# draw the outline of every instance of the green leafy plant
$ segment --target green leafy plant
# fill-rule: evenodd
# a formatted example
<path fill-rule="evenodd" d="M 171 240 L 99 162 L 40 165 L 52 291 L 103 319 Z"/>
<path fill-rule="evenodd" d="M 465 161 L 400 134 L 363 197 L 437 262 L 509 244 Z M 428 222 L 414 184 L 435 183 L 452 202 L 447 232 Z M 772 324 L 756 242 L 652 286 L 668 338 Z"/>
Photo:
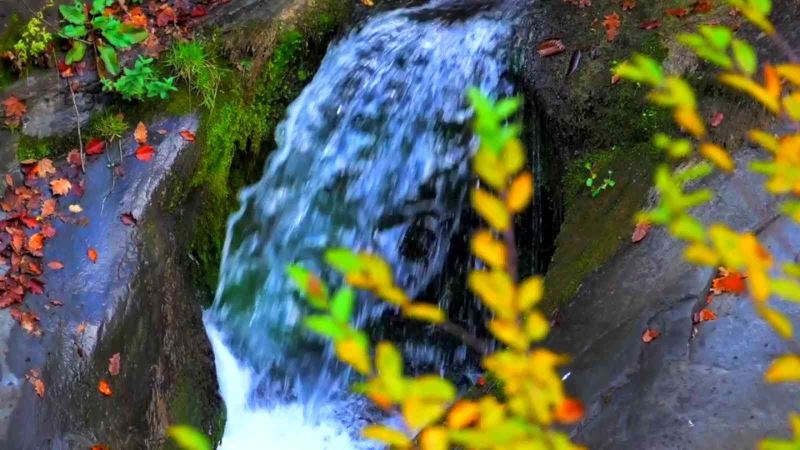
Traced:
<path fill-rule="evenodd" d="M 305 318 L 305 327 L 332 342 L 337 356 L 366 379 L 353 385 L 353 390 L 367 397 L 385 411 L 398 412 L 403 421 L 401 426 L 371 425 L 361 430 L 364 436 L 395 449 L 445 450 L 450 448 L 467 449 L 579 449 L 555 424 L 575 422 L 583 416 L 583 407 L 580 402 L 567 396 L 558 369 L 568 359 L 540 345 L 550 331 L 549 321 L 537 307 L 543 295 L 543 279 L 538 276 L 519 277 L 513 227 L 515 215 L 525 210 L 533 197 L 533 176 L 526 168 L 525 150 L 518 138 L 520 128 L 517 123 L 508 124 L 520 105 L 515 98 L 493 102 L 475 89 L 469 95 L 476 114 L 474 128 L 482 143 L 473 161 L 473 170 L 483 183 L 471 191 L 472 206 L 488 226 L 474 233 L 470 245 L 472 252 L 484 265 L 468 274 L 467 286 L 493 314 L 487 325 L 488 330 L 502 345 L 498 350 L 446 318 L 445 313 L 434 303 L 413 300 L 396 284 L 389 264 L 378 255 L 341 248 L 328 249 L 325 254 L 326 263 L 341 275 L 347 285 L 333 292 L 320 277 L 297 265 L 288 267 L 288 273 L 316 313 Z M 405 317 L 432 325 L 459 338 L 470 348 L 483 356 L 482 363 L 490 379 L 497 380 L 498 389 L 477 399 L 459 398 L 455 385 L 438 375 L 409 376 L 404 374 L 402 354 L 392 342 L 381 342 L 373 347 L 367 334 L 351 323 L 357 297 L 353 288 L 364 290 L 396 309 Z"/>
<path fill-rule="evenodd" d="M 583 167 L 589 172 L 583 184 L 590 189 L 592 197 L 598 197 L 604 190 L 612 188 L 616 185 L 616 181 L 613 178 L 613 171 L 608 170 L 607 175 L 602 181 L 602 183 L 598 183 L 599 174 L 595 171 L 594 167 L 590 162 L 586 162 Z"/>
<path fill-rule="evenodd" d="M 153 66 L 154 58 L 147 58 L 140 56 L 137 60 L 132 68 L 125 68 L 123 73 L 117 80 L 105 79 L 102 80 L 104 90 L 118 92 L 126 99 L 136 99 L 153 98 L 157 97 L 163 99 L 168 98 L 170 92 L 178 90 L 174 85 L 174 77 L 162 78 Z"/>
<path fill-rule="evenodd" d="M 14 64 L 16 68 L 20 70 L 24 67 L 42 58 L 50 47 L 54 36 L 44 27 L 44 19 L 42 11 L 38 11 L 27 23 L 22 31 L 22 35 L 18 41 L 13 45 Z"/>
<path fill-rule="evenodd" d="M 106 72 L 112 75 L 118 75 L 121 70 L 117 50 L 125 50 L 143 41 L 149 36 L 146 29 L 127 24 L 112 16 L 103 15 L 105 9 L 113 4 L 116 0 L 93 0 L 89 9 L 79 0 L 75 0 L 73 4 L 61 5 L 59 10 L 66 24 L 60 29 L 60 35 L 70 40 L 72 48 L 68 51 L 65 61 L 69 65 L 83 60 L 88 49 L 93 46 Z"/>
<path fill-rule="evenodd" d="M 176 71 L 177 76 L 183 80 L 196 92 L 203 98 L 202 104 L 209 109 L 213 108 L 221 80 L 221 69 L 214 64 L 210 53 L 202 43 L 197 41 L 176 42 L 167 54 L 165 60 L 166 64 Z"/>

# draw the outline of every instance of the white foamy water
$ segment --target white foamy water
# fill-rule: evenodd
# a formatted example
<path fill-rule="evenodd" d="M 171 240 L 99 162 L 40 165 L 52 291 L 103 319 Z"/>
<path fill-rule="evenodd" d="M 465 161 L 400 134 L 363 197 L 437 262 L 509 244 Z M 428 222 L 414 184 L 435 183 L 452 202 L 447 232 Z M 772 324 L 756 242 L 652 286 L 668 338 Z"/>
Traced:
<path fill-rule="evenodd" d="M 220 392 L 226 406 L 227 416 L 223 439 L 217 450 L 357 450 L 369 448 L 364 443 L 354 440 L 346 428 L 333 417 L 333 411 L 316 411 L 313 420 L 309 419 L 304 410 L 304 405 L 297 403 L 282 404 L 271 408 L 252 407 L 247 404 L 253 382 L 253 371 L 239 362 L 225 345 L 220 332 L 212 326 L 207 325 L 206 330 L 214 352 L 216 369 L 220 386 Z"/>

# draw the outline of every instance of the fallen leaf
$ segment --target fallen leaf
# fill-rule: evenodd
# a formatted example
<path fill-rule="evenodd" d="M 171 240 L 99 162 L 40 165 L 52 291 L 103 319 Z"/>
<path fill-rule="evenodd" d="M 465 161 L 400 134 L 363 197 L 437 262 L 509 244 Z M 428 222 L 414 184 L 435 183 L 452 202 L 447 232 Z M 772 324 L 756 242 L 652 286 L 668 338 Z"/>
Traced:
<path fill-rule="evenodd" d="M 733 271 L 729 271 L 724 268 L 720 268 L 720 276 L 712 279 L 711 292 L 716 295 L 719 295 L 723 293 L 743 293 L 746 289 L 745 280 L 746 276 L 740 273 Z"/>
<path fill-rule="evenodd" d="M 724 120 L 725 117 L 723 112 L 716 112 L 712 117 L 710 123 L 711 127 L 715 128 L 720 126 Z"/>
<path fill-rule="evenodd" d="M 661 22 L 658 20 L 650 20 L 640 24 L 640 28 L 644 30 L 653 30 L 661 27 Z"/>
<path fill-rule="evenodd" d="M 87 328 L 87 324 L 84 322 L 82 322 L 76 326 L 76 330 L 75 333 L 79 335 L 85 333 L 85 332 Z"/>
<path fill-rule="evenodd" d="M 566 47 L 560 39 L 554 39 L 556 38 L 543 41 L 538 45 L 538 52 L 540 56 L 545 57 L 553 56 L 561 53 L 565 51 Z"/>
<path fill-rule="evenodd" d="M 636 1 L 634 0 L 623 0 L 621 4 L 621 7 L 623 11 L 627 11 L 632 10 L 636 7 Z"/>
<path fill-rule="evenodd" d="M 40 372 L 35 369 L 31 369 L 25 376 L 31 385 L 33 385 L 35 393 L 38 397 L 43 398 L 45 393 L 45 385 L 41 378 Z"/>
<path fill-rule="evenodd" d="M 631 238 L 632 243 L 637 243 L 643 240 L 648 234 L 652 227 L 651 223 L 647 221 L 642 221 L 637 223 L 633 232 Z"/>
<path fill-rule="evenodd" d="M 76 214 L 82 212 L 83 210 L 83 208 L 78 204 L 70 204 L 68 208 L 69 211 Z"/>
<path fill-rule="evenodd" d="M 76 166 L 80 166 L 82 163 L 81 155 L 79 151 L 77 150 L 72 150 L 68 153 L 67 158 L 67 162 L 71 165 Z"/>
<path fill-rule="evenodd" d="M 206 16 L 207 12 L 206 8 L 202 5 L 197 5 L 191 10 L 190 15 L 191 17 L 196 18 Z"/>
<path fill-rule="evenodd" d="M 108 372 L 112 376 L 117 376 L 120 371 L 120 363 L 121 357 L 120 353 L 115 353 L 109 360 Z"/>
<path fill-rule="evenodd" d="M 72 187 L 72 184 L 68 180 L 63 178 L 59 178 L 50 182 L 50 186 L 52 191 L 54 195 L 58 195 L 62 196 L 68 194 Z"/>
<path fill-rule="evenodd" d="M 97 263 L 96 262 L 98 258 L 98 253 L 94 248 L 90 247 L 89 247 L 87 251 L 87 256 L 89 260 L 93 263 Z"/>
<path fill-rule="evenodd" d="M 699 0 L 692 5 L 692 11 L 695 13 L 703 14 L 711 11 L 713 7 L 710 0 Z"/>
<path fill-rule="evenodd" d="M 606 35 L 607 41 L 611 42 L 617 37 L 621 23 L 619 15 L 615 12 L 604 17 L 603 25 L 606 30 Z"/>
<path fill-rule="evenodd" d="M 148 136 L 148 132 L 147 128 L 143 122 L 139 122 L 134 132 L 134 137 L 137 143 L 141 145 L 147 144 Z"/>
<path fill-rule="evenodd" d="M 678 18 L 682 18 L 688 15 L 689 11 L 685 8 L 668 8 L 664 11 L 667 16 L 669 16 Z"/>
<path fill-rule="evenodd" d="M 60 270 L 64 268 L 64 264 L 62 262 L 58 261 L 51 261 L 47 263 L 48 267 L 53 270 Z"/>
<path fill-rule="evenodd" d="M 138 220 L 133 216 L 132 212 L 127 212 L 120 215 L 120 219 L 122 223 L 128 226 L 135 226 L 138 224 Z"/>
<path fill-rule="evenodd" d="M 84 152 L 88 155 L 98 155 L 103 153 L 105 149 L 105 141 L 101 139 L 97 138 L 92 138 L 87 144 Z"/>
<path fill-rule="evenodd" d="M 104 396 L 108 397 L 112 396 L 113 392 L 111 387 L 109 383 L 105 380 L 100 380 L 98 384 L 98 391 Z"/>
<path fill-rule="evenodd" d="M 41 233 L 33 233 L 28 240 L 27 246 L 29 251 L 36 256 L 40 256 L 44 246 L 44 235 Z"/>
<path fill-rule="evenodd" d="M 571 398 L 564 398 L 556 408 L 555 415 L 557 421 L 563 423 L 575 423 L 582 419 L 584 412 L 584 406 L 579 400 Z"/>
<path fill-rule="evenodd" d="M 42 205 L 41 215 L 44 219 L 56 213 L 57 208 L 57 204 L 56 200 L 51 198 L 44 201 Z"/>
<path fill-rule="evenodd" d="M 63 306 L 64 304 L 62 301 L 55 299 L 49 302 L 50 305 L 57 307 Z"/>
<path fill-rule="evenodd" d="M 56 173 L 56 169 L 53 163 L 53 161 L 47 158 L 44 158 L 37 162 L 35 169 L 35 175 L 40 178 L 44 178 L 48 176 Z"/>
<path fill-rule="evenodd" d="M 661 336 L 661 332 L 660 331 L 649 328 L 647 328 L 642 334 L 641 338 L 644 343 L 649 343 L 657 339 Z"/>
<path fill-rule="evenodd" d="M 133 26 L 137 28 L 146 28 L 148 24 L 148 20 L 141 7 L 137 6 L 129 9 L 127 17 L 125 23 Z"/>
<path fill-rule="evenodd" d="M 706 308 L 705 308 L 694 314 L 693 319 L 693 323 L 696 324 L 707 321 L 712 321 L 717 319 L 716 314 L 712 311 Z"/>
<path fill-rule="evenodd" d="M 21 126 L 22 118 L 27 111 L 27 108 L 24 102 L 20 100 L 17 96 L 11 95 L 1 103 L 4 109 L 5 119 L 5 124 L 10 127 L 16 127 Z"/>
<path fill-rule="evenodd" d="M 141 161 L 150 161 L 153 157 L 155 153 L 155 149 L 149 145 L 142 145 L 136 150 L 135 155 L 136 158 Z"/>
<path fill-rule="evenodd" d="M 73 69 L 71 65 L 67 65 L 64 60 L 60 60 L 57 66 L 59 74 L 62 78 L 70 78 L 74 76 L 74 74 Z"/>
<path fill-rule="evenodd" d="M 195 140 L 195 134 L 192 132 L 188 130 L 184 130 L 179 133 L 181 137 L 187 141 L 192 142 L 196 141 Z"/>
<path fill-rule="evenodd" d="M 42 332 L 39 327 L 40 317 L 34 313 L 17 309 L 12 309 L 10 313 L 11 317 L 18 322 L 21 327 L 29 334 L 35 336 L 41 336 Z"/>
<path fill-rule="evenodd" d="M 171 23 L 175 23 L 177 19 L 174 9 L 168 5 L 164 5 L 160 10 L 156 18 L 156 23 L 158 27 L 165 27 Z"/>
<path fill-rule="evenodd" d="M 110 450 L 110 449 L 107 445 L 103 444 L 95 444 L 89 449 L 92 450 Z"/>

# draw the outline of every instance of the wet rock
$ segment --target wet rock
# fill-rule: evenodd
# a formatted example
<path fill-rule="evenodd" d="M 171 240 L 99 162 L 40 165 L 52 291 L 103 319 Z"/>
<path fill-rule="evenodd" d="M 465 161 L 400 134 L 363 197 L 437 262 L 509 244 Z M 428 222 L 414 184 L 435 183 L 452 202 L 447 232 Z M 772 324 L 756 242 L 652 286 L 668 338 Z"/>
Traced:
<path fill-rule="evenodd" d="M 89 222 L 85 225 L 58 223 L 58 233 L 45 247 L 45 261 L 59 259 L 66 267 L 60 271 L 45 271 L 46 295 L 26 298 L 26 305 L 42 317 L 43 338 L 30 337 L 17 327 L 11 327 L 2 363 L 4 384 L 0 389 L 0 397 L 7 400 L 0 408 L 11 415 L 0 416 L 0 429 L 8 430 L 0 438 L 0 448 L 29 449 L 78 449 L 100 442 L 117 449 L 163 448 L 165 427 L 176 421 L 190 422 L 212 434 L 216 430 L 219 407 L 213 375 L 213 360 L 202 326 L 196 292 L 178 261 L 174 218 L 167 214 L 169 183 L 188 177 L 194 160 L 189 143 L 177 134 L 183 130 L 196 131 L 197 119 L 191 116 L 153 123 L 150 128 L 168 130 L 151 162 L 142 162 L 131 156 L 136 145 L 131 138 L 125 142 L 124 178 L 114 177 L 105 157 L 101 155 L 88 164 L 84 197 L 78 198 L 72 193 L 60 203 L 63 210 L 69 203 L 80 203 Z M 40 369 L 48 390 L 43 399 L 37 398 L 23 376 L 31 369 Z M 117 378 L 108 375 L 108 358 L 120 351 L 122 370 Z M 101 378 L 110 381 L 114 395 L 103 397 L 96 387 Z M 137 226 L 125 226 L 119 218 L 128 212 L 139 221 Z M 65 306 L 47 310 L 45 305 L 56 297 Z M 86 255 L 90 246 L 100 255 L 94 264 Z M 7 322 L 8 314 L 4 311 L 0 317 Z"/>

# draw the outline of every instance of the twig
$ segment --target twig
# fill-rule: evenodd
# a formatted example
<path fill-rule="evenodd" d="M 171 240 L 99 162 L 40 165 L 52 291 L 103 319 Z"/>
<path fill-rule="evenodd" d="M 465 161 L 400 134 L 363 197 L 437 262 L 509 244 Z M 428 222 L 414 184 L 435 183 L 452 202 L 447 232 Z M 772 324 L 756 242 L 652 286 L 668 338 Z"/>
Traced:
<path fill-rule="evenodd" d="M 84 149 L 82 139 L 80 120 L 79 110 L 78 109 L 74 90 L 70 81 L 71 80 L 66 80 L 71 93 L 71 97 L 75 113 L 77 129 L 78 138 L 79 142 L 79 147 L 81 162 L 81 169 L 85 174 L 85 160 Z"/>
<path fill-rule="evenodd" d="M 486 355 L 489 349 L 488 345 L 480 339 L 474 336 L 465 329 L 455 323 L 448 321 L 446 321 L 438 325 L 439 328 L 457 338 L 461 340 L 466 345 L 472 349 L 472 350 L 481 355 Z"/>

